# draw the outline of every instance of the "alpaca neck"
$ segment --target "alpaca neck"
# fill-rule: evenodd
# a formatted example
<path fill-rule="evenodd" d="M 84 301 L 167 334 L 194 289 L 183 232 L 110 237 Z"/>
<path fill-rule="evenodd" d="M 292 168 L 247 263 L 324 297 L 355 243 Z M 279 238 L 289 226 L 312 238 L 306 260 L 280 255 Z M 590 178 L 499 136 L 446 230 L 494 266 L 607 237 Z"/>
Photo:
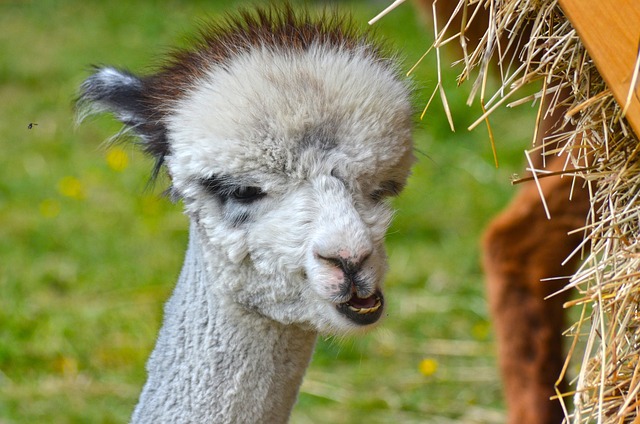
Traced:
<path fill-rule="evenodd" d="M 293 325 L 286 326 L 245 309 L 215 294 L 216 276 L 208 274 L 203 257 L 202 248 L 197 231 L 192 223 L 189 246 L 184 265 L 174 293 L 166 305 L 164 320 L 155 348 L 147 364 L 148 378 L 132 419 L 133 423 L 178 423 L 182 422 L 213 423 L 282 423 L 287 421 L 296 398 L 304 373 L 312 354 L 316 334 Z"/>

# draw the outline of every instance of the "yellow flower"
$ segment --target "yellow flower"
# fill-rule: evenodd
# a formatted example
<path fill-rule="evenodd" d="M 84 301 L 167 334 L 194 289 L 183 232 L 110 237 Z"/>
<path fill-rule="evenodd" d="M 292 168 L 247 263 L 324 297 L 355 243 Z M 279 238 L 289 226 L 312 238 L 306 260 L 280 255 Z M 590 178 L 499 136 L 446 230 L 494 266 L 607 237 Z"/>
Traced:
<path fill-rule="evenodd" d="M 436 359 L 430 358 L 426 358 L 421 361 L 420 362 L 418 367 L 421 374 L 425 376 L 431 376 L 436 373 L 438 367 L 438 363 Z"/>
<path fill-rule="evenodd" d="M 471 332 L 472 337 L 476 340 L 485 340 L 489 338 L 491 328 L 489 323 L 485 321 L 481 321 L 473 325 Z"/>
<path fill-rule="evenodd" d="M 54 199 L 45 199 L 40 203 L 39 208 L 40 213 L 42 217 L 49 218 L 54 218 L 59 215 L 61 208 L 60 202 Z"/>
<path fill-rule="evenodd" d="M 55 370 L 59 373 L 63 375 L 68 375 L 73 376 L 77 375 L 78 371 L 78 363 L 76 359 L 69 356 L 64 356 L 60 355 L 55 359 L 53 364 Z"/>
<path fill-rule="evenodd" d="M 114 146 L 107 152 L 106 159 L 108 166 L 113 170 L 119 172 L 124 170 L 128 166 L 129 160 L 128 154 L 120 147 Z"/>
<path fill-rule="evenodd" d="M 84 188 L 82 182 L 78 178 L 71 176 L 66 176 L 61 179 L 58 182 L 57 188 L 59 193 L 66 197 L 72 198 L 78 200 L 84 199 L 85 195 Z"/>

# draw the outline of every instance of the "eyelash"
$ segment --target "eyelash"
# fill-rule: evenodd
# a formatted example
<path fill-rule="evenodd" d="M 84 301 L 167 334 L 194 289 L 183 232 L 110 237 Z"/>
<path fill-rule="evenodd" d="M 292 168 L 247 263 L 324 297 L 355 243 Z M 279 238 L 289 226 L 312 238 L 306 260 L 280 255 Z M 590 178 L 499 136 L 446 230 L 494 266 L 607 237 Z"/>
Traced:
<path fill-rule="evenodd" d="M 222 178 L 213 175 L 212 177 L 200 180 L 201 185 L 211 194 L 216 196 L 223 202 L 232 199 L 236 202 L 246 204 L 252 203 L 266 196 L 266 194 L 260 187 L 250 186 L 244 186 L 232 184 Z"/>
<path fill-rule="evenodd" d="M 232 191 L 230 195 L 235 200 L 241 203 L 251 203 L 260 199 L 266 195 L 259 187 L 247 186 L 238 186 Z"/>

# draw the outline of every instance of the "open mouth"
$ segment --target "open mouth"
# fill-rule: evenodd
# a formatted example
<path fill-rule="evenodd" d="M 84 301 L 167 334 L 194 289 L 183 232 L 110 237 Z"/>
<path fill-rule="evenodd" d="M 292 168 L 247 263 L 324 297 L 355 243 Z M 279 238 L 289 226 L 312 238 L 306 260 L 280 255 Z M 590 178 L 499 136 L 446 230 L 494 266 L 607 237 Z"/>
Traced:
<path fill-rule="evenodd" d="M 374 294 L 366 298 L 360 298 L 355 292 L 348 301 L 336 305 L 337 310 L 346 317 L 355 323 L 361 325 L 368 325 L 376 322 L 381 316 L 383 311 L 384 299 L 382 294 L 379 290 Z"/>

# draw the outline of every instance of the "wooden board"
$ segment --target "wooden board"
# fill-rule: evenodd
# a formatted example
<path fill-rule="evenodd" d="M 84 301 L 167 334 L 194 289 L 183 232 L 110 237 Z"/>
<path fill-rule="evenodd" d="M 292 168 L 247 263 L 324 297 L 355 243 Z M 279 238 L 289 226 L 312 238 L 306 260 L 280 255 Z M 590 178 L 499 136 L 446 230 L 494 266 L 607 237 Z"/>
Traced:
<path fill-rule="evenodd" d="M 605 81 L 612 91 L 616 100 L 621 107 L 625 106 L 633 76 L 639 51 L 640 41 L 640 0 L 559 0 L 560 5 L 577 32 Z M 636 135 L 640 138 L 640 89 L 637 83 L 626 114 L 627 119 Z"/>

